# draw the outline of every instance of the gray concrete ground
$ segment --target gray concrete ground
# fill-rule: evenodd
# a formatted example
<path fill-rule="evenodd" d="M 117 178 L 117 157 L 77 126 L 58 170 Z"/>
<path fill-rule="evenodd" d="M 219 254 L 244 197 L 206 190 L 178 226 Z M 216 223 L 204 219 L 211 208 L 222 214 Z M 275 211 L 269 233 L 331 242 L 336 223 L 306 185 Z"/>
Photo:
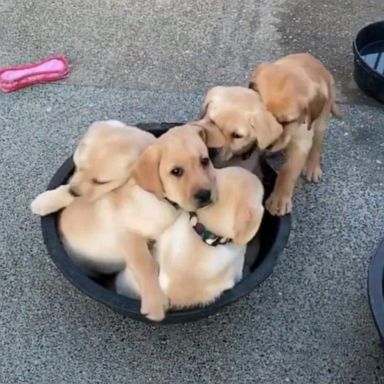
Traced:
<path fill-rule="evenodd" d="M 384 383 L 384 357 L 367 303 L 366 283 L 369 260 L 383 234 L 384 190 L 384 162 L 383 107 L 363 96 L 356 88 L 351 77 L 351 42 L 359 27 L 384 15 L 384 3 L 380 0 L 358 1 L 272 0 L 244 1 L 109 0 L 83 1 L 3 0 L 0 4 L 0 65 L 28 62 L 58 52 L 67 54 L 74 69 L 68 80 L 0 96 L 1 215 L 0 232 L 0 289 L 1 295 L 0 334 L 1 350 L 0 383 L 11 383 L 261 383 L 269 384 L 296 383 L 352 383 L 363 384 Z M 70 153 L 89 123 L 95 119 L 116 118 L 131 123 L 140 121 L 189 120 L 197 115 L 202 96 L 214 84 L 245 84 L 248 72 L 256 63 L 288 53 L 308 50 L 317 55 L 333 69 L 337 78 L 345 121 L 332 122 L 325 149 L 324 180 L 316 186 L 301 182 L 297 189 L 291 237 L 273 275 L 248 297 L 211 318 L 194 323 L 164 327 L 148 326 L 119 316 L 82 295 L 63 278 L 50 261 L 43 245 L 38 220 L 29 213 L 28 204 L 45 186 L 55 170 Z"/>

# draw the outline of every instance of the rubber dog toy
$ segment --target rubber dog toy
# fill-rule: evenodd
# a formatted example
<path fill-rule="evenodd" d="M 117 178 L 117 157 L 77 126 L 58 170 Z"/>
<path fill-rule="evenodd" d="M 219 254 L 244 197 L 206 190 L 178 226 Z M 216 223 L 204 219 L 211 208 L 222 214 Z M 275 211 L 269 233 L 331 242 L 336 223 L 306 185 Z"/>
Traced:
<path fill-rule="evenodd" d="M 61 55 L 58 55 L 47 58 L 35 63 L 25 65 L 0 68 L 0 89 L 5 92 L 11 92 L 31 85 L 45 83 L 61 79 L 67 76 L 69 72 L 69 66 L 65 57 Z"/>

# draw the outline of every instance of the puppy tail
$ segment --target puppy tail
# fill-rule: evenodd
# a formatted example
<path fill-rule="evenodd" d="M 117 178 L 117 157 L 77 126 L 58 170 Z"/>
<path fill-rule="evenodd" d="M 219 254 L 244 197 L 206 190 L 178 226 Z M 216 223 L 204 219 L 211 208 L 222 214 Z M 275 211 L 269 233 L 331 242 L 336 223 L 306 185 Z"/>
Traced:
<path fill-rule="evenodd" d="M 331 86 L 331 112 L 334 117 L 340 120 L 342 119 L 342 113 L 336 101 L 336 85 L 334 80 L 332 77 Z"/>
<path fill-rule="evenodd" d="M 341 111 L 339 107 L 335 101 L 331 104 L 331 112 L 334 117 L 340 120 L 341 120 L 343 116 Z"/>

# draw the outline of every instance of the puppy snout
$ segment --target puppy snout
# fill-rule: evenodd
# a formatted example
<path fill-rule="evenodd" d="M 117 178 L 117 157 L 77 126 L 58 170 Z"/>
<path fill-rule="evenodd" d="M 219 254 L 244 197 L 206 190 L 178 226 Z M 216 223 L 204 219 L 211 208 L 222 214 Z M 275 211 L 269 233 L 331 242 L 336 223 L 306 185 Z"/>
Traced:
<path fill-rule="evenodd" d="M 73 186 L 70 186 L 69 191 L 70 194 L 75 197 L 79 197 L 81 194 L 77 188 Z"/>
<path fill-rule="evenodd" d="M 206 189 L 201 189 L 197 191 L 194 196 L 198 203 L 200 208 L 201 207 L 206 206 L 212 202 L 212 195 L 210 190 Z"/>

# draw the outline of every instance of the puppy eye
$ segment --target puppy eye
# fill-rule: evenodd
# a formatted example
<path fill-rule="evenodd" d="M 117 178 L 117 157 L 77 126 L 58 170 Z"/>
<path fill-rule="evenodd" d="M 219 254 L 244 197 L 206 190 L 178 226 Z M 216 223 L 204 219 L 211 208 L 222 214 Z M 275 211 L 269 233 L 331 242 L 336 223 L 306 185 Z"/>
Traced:
<path fill-rule="evenodd" d="M 232 138 L 237 139 L 243 138 L 244 137 L 236 132 L 233 132 L 231 135 Z"/>
<path fill-rule="evenodd" d="M 208 166 L 209 166 L 210 163 L 210 159 L 207 157 L 203 157 L 205 158 L 202 158 L 200 162 L 201 162 L 202 167 L 205 168 Z"/>
<path fill-rule="evenodd" d="M 95 184 L 99 185 L 103 185 L 108 183 L 111 181 L 101 181 L 96 179 L 92 179 L 92 182 Z"/>
<path fill-rule="evenodd" d="M 177 177 L 181 177 L 183 175 L 184 171 L 181 167 L 175 167 L 171 170 L 171 174 Z"/>

